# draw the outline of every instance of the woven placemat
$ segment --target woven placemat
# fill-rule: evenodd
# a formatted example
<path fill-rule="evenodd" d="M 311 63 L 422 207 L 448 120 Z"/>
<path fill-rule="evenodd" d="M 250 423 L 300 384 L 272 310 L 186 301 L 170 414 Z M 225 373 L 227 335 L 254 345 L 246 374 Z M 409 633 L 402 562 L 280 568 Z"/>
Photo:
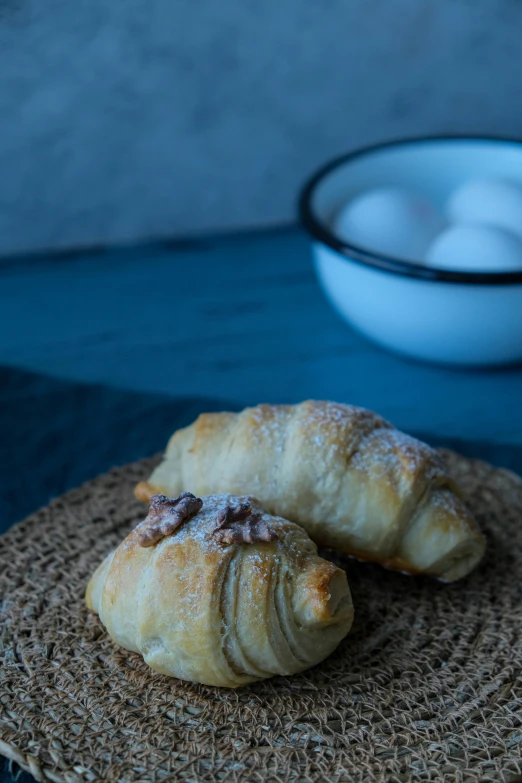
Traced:
<path fill-rule="evenodd" d="M 446 453 L 449 467 L 462 486 L 489 539 L 488 555 L 477 571 L 463 582 L 445 586 L 426 578 L 412 578 L 348 560 L 337 560 L 347 568 L 356 611 L 353 631 L 328 660 L 304 674 L 289 678 L 276 678 L 235 691 L 193 685 L 152 673 L 139 656 L 115 647 L 96 618 L 84 608 L 83 593 L 93 569 L 143 515 L 143 507 L 132 498 L 133 485 L 149 473 L 153 462 L 145 460 L 113 471 L 69 493 L 8 531 L 0 540 L 0 752 L 43 781 L 292 781 L 310 783 L 317 781 L 513 781 L 522 779 L 522 600 L 522 480 L 512 473 Z"/>

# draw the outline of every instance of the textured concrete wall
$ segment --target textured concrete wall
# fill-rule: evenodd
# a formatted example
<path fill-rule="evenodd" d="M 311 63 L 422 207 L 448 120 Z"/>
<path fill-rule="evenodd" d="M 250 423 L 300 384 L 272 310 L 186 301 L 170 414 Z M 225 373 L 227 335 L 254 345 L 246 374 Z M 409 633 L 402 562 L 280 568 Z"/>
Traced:
<path fill-rule="evenodd" d="M 521 0 L 169 0 L 0 0 L 0 251 L 47 246 L 63 246 L 285 221 L 292 217 L 296 190 L 303 178 L 324 159 L 358 145 L 403 134 L 465 130 L 522 135 L 522 4 Z"/>

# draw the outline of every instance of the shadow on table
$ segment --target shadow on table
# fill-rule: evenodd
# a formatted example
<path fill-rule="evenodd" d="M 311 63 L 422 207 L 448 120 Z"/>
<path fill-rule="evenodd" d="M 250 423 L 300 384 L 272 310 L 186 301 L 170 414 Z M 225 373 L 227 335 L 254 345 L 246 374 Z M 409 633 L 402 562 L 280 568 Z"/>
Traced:
<path fill-rule="evenodd" d="M 109 469 L 162 451 L 174 430 L 189 424 L 203 411 L 238 410 L 237 403 L 209 398 L 176 399 L 158 395 L 130 392 L 98 385 L 86 385 L 59 380 L 11 368 L 3 367 L 0 371 L 0 532 L 60 494 Z"/>

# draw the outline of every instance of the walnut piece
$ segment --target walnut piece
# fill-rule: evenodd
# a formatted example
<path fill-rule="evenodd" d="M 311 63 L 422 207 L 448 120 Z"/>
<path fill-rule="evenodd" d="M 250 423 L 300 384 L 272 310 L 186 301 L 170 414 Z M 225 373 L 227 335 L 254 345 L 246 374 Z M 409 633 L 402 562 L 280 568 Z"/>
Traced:
<path fill-rule="evenodd" d="M 151 497 L 148 515 L 136 528 L 139 544 L 143 547 L 151 547 L 167 536 L 171 535 L 177 529 L 186 521 L 199 512 L 203 504 L 202 500 L 189 492 L 183 492 L 176 498 L 169 498 L 164 495 L 156 494 Z"/>
<path fill-rule="evenodd" d="M 214 536 L 220 543 L 229 544 L 264 542 L 276 541 L 279 537 L 276 532 L 263 521 L 261 512 L 253 511 L 249 503 L 244 502 L 234 506 L 228 505 L 219 512 L 216 519 L 217 526 L 214 530 Z"/>

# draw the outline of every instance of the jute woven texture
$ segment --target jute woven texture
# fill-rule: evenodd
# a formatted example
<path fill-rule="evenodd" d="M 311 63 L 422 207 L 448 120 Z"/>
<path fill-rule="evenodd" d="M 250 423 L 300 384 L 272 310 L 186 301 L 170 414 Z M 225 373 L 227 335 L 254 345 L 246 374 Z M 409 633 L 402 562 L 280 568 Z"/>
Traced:
<path fill-rule="evenodd" d="M 93 569 L 143 515 L 143 507 L 133 499 L 132 487 L 151 470 L 151 460 L 119 468 L 69 493 L 10 530 L 0 541 L 0 751 L 43 781 L 300 781 L 522 781 L 522 480 L 508 472 L 446 453 L 446 458 L 489 538 L 488 556 L 478 570 L 464 582 L 445 586 L 426 578 L 411 578 L 347 560 L 341 562 L 347 569 L 357 614 L 352 633 L 327 661 L 301 676 L 268 680 L 234 692 L 184 683 L 152 673 L 138 656 L 115 647 L 96 618 L 83 605 L 84 590 Z"/>

